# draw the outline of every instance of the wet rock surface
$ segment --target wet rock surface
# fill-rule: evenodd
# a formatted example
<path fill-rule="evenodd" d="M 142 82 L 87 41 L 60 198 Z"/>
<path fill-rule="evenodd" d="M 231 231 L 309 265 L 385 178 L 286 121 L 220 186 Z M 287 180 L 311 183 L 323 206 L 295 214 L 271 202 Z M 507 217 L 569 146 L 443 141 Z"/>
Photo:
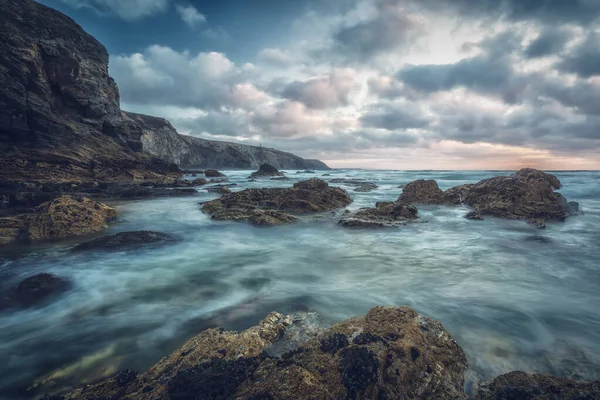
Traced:
<path fill-rule="evenodd" d="M 204 171 L 204 175 L 207 177 L 212 178 L 225 177 L 226 175 L 216 170 L 209 169 Z"/>
<path fill-rule="evenodd" d="M 41 273 L 30 277 L 22 281 L 3 303 L 1 308 L 26 308 L 45 304 L 52 299 L 69 290 L 72 286 L 71 282 L 60 277 L 47 273 Z"/>
<path fill-rule="evenodd" d="M 398 202 L 412 204 L 410 203 L 423 204 L 439 204 L 443 203 L 444 192 L 439 187 L 435 180 L 417 180 L 404 186 L 403 191 L 398 200 Z"/>
<path fill-rule="evenodd" d="M 78 252 L 100 250 L 119 250 L 141 248 L 139 247 L 162 245 L 174 242 L 175 238 L 165 233 L 149 231 L 137 231 L 133 232 L 121 232 L 116 234 L 101 237 L 88 242 L 81 243 L 75 246 L 71 251 Z"/>
<path fill-rule="evenodd" d="M 250 178 L 254 178 L 275 177 L 282 177 L 285 175 L 282 173 L 276 168 L 269 164 L 262 164 L 258 170 L 250 175 Z"/>
<path fill-rule="evenodd" d="M 353 190 L 356 192 L 369 192 L 373 190 L 377 189 L 378 186 L 376 184 L 372 183 L 364 183 L 360 185 L 355 189 Z"/>
<path fill-rule="evenodd" d="M 32 213 L 18 215 L 10 217 L 0 218 L 0 244 L 8 244 L 20 241 L 24 242 L 42 240 L 63 238 L 96 233 L 106 228 L 108 222 L 114 220 L 117 215 L 116 210 L 106 205 L 82 196 L 65 195 L 40 205 L 34 209 Z"/>
<path fill-rule="evenodd" d="M 246 221 L 256 225 L 277 225 L 285 223 L 295 222 L 297 218 L 287 213 L 295 213 L 304 214 L 335 210 L 346 206 L 353 201 L 344 189 L 329 187 L 328 183 L 316 178 L 296 183 L 292 188 L 248 189 L 242 191 L 224 195 L 219 199 L 204 203 L 200 210 L 216 219 L 223 220 Z"/>
<path fill-rule="evenodd" d="M 476 398 L 478 400 L 590 400 L 600 399 L 600 381 L 588 382 L 580 382 L 572 380 L 544 375 L 536 374 L 530 374 L 523 372 L 515 371 L 498 377 L 489 384 L 484 386 Z"/>
<path fill-rule="evenodd" d="M 344 227 L 355 228 L 377 228 L 402 226 L 411 223 L 417 222 L 419 218 L 417 208 L 411 205 L 388 202 L 378 202 L 375 208 L 363 208 L 354 213 L 344 214 L 338 223 Z"/>
<path fill-rule="evenodd" d="M 466 359 L 462 350 L 439 323 L 421 316 L 409 308 L 376 307 L 363 317 L 350 319 L 334 326 L 279 358 L 268 356 L 265 350 L 280 339 L 291 323 L 290 319 L 276 313 L 271 314 L 257 326 L 240 333 L 211 329 L 204 331 L 143 374 L 127 374 L 127 380 L 117 376 L 101 383 L 76 390 L 67 395 L 66 399 L 128 398 L 133 399 L 356 399 L 368 398 L 379 399 L 462 399 Z"/>
<path fill-rule="evenodd" d="M 538 225 L 543 226 L 542 221 L 563 221 L 569 216 L 577 212 L 578 205 L 570 205 L 562 195 L 553 190 L 561 188 L 560 180 L 553 175 L 534 169 L 526 168 L 518 171 L 509 176 L 496 177 L 484 180 L 474 184 L 457 186 L 444 192 L 440 190 L 436 182 L 432 180 L 427 181 L 421 180 L 409 183 L 404 188 L 398 200 L 410 203 L 443 204 L 465 204 L 471 207 L 482 216 L 487 216 L 511 219 L 521 219 L 531 221 L 539 221 Z"/>
<path fill-rule="evenodd" d="M 466 219 L 480 221 L 484 220 L 484 217 L 480 212 L 476 211 L 469 211 L 465 216 Z"/>

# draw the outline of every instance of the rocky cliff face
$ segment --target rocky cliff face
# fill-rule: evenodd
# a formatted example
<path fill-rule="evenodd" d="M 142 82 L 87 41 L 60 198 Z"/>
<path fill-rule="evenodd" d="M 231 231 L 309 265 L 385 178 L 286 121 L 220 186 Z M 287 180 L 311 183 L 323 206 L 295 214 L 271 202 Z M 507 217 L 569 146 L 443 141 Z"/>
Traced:
<path fill-rule="evenodd" d="M 125 180 L 180 175 L 177 166 L 143 153 L 141 139 L 142 129 L 120 110 L 118 88 L 108 73 L 108 54 L 105 48 L 72 20 L 61 13 L 30 0 L 0 0 L 0 106 L 0 178 L 16 180 L 57 180 L 80 179 Z"/>
<path fill-rule="evenodd" d="M 129 117 L 138 123 L 143 128 L 142 142 L 144 151 L 151 154 L 184 167 L 214 168 L 221 169 L 257 169 L 262 164 L 269 164 L 279 169 L 330 169 L 327 165 L 318 160 L 307 160 L 292 154 L 273 149 L 234 143 L 207 140 L 179 134 L 167 120 L 133 113 L 126 113 Z"/>

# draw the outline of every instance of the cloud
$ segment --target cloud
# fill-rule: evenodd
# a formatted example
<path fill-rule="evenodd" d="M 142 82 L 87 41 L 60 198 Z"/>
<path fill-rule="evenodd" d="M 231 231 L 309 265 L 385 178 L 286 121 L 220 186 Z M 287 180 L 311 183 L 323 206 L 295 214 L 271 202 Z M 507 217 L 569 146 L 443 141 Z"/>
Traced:
<path fill-rule="evenodd" d="M 358 89 L 359 85 L 354 76 L 353 71 L 349 69 L 334 71 L 325 75 L 311 78 L 305 81 L 294 81 L 283 88 L 282 97 L 302 103 L 309 108 L 318 109 L 323 109 L 340 107 L 348 105 L 350 101 L 350 96 L 354 90 Z"/>
<path fill-rule="evenodd" d="M 389 131 L 400 131 L 410 129 L 425 128 L 430 124 L 430 120 L 422 115 L 422 112 L 414 104 L 400 103 L 383 103 L 362 115 L 360 119 L 362 126 L 367 127 L 383 129 Z"/>
<path fill-rule="evenodd" d="M 553 28 L 547 28 L 541 32 L 536 39 L 529 44 L 524 53 L 526 57 L 530 59 L 556 55 L 562 51 L 565 45 L 571 37 L 571 33 L 565 30 Z"/>
<path fill-rule="evenodd" d="M 499 17 L 511 21 L 537 21 L 552 26 L 552 25 L 572 23 L 587 25 L 597 21 L 600 15 L 600 2 L 592 0 L 508 0 L 501 1 L 494 0 L 418 0 L 423 6 L 440 11 L 451 9 L 455 11 L 464 18 L 473 17 L 482 17 L 495 20 Z"/>
<path fill-rule="evenodd" d="M 155 45 L 148 48 L 142 53 L 136 53 L 129 56 L 112 56 L 110 65 L 111 73 L 118 83 L 122 97 L 129 103 L 138 104 L 167 104 L 185 107 L 195 107 L 207 109 L 216 109 L 222 107 L 246 107 L 260 97 L 258 89 L 243 85 L 252 72 L 252 66 L 237 66 L 223 54 L 215 52 L 202 53 L 192 56 L 188 51 L 178 52 L 168 47 Z"/>
<path fill-rule="evenodd" d="M 403 67 L 396 76 L 405 84 L 418 91 L 427 92 L 447 91 L 457 87 L 464 87 L 477 92 L 482 93 L 501 96 L 507 102 L 512 103 L 517 101 L 519 92 L 524 88 L 508 59 L 493 59 L 486 56 L 479 56 L 471 58 L 464 59 L 454 64 L 432 65 L 410 65 Z"/>
<path fill-rule="evenodd" d="M 261 60 L 276 66 L 288 66 L 292 64 L 293 60 L 290 54 L 287 53 L 287 52 L 277 48 L 265 48 L 258 53 L 258 58 Z"/>
<path fill-rule="evenodd" d="M 271 137 L 290 137 L 309 136 L 317 133 L 325 127 L 325 119 L 321 116 L 308 110 L 304 104 L 292 101 L 282 101 L 276 105 L 257 110 L 252 116 L 251 123 L 256 126 L 259 131 L 265 133 Z"/>
<path fill-rule="evenodd" d="M 180 5 L 176 5 L 176 10 L 182 20 L 191 28 L 193 28 L 206 22 L 206 17 L 201 13 L 197 9 L 191 5 Z"/>
<path fill-rule="evenodd" d="M 600 49 L 597 47 L 600 40 L 600 33 L 593 32 L 588 35 L 584 41 L 572 50 L 570 52 L 562 61 L 558 63 L 558 69 L 564 72 L 573 73 L 581 77 L 587 78 L 600 75 Z"/>
<path fill-rule="evenodd" d="M 127 20 L 134 20 L 158 14 L 167 10 L 170 0 L 61 0 L 73 8 L 89 8 L 101 15 L 106 15 L 113 14 Z"/>
<path fill-rule="evenodd" d="M 408 13 L 400 2 L 384 1 L 376 1 L 376 13 L 371 18 L 342 26 L 333 35 L 334 49 L 352 59 L 364 60 L 365 57 L 370 58 L 382 52 L 400 48 L 416 41 L 424 32 L 423 22 L 418 14 Z"/>

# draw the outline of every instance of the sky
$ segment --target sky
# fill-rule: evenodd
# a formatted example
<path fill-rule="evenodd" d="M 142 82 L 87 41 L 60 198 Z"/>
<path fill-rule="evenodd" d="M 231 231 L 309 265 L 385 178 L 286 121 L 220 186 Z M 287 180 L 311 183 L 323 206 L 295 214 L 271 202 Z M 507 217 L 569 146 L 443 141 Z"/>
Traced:
<path fill-rule="evenodd" d="M 309 158 L 318 158 L 337 168 L 404 169 L 515 169 L 528 166 L 544 169 L 600 169 L 600 0 L 99 0 L 39 0 L 67 14 L 105 45 L 110 55 L 110 72 L 120 88 L 122 109 L 168 118 L 179 132 L 208 139 L 232 141 L 281 149 Z"/>

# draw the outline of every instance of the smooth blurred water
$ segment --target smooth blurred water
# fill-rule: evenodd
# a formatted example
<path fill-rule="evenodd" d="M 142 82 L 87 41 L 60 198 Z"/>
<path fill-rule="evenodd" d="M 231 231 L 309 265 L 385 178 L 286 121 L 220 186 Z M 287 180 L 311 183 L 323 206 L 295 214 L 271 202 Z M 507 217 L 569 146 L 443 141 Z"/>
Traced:
<path fill-rule="evenodd" d="M 299 224 L 273 228 L 255 228 L 245 224 L 213 221 L 199 211 L 199 202 L 219 197 L 199 188 L 199 197 L 151 200 L 116 204 L 121 217 L 108 232 L 148 229 L 170 233 L 180 239 L 177 244 L 159 249 L 72 255 L 68 251 L 74 240 L 11 250 L 9 256 L 18 258 L 0 268 L 1 289 L 6 291 L 28 276 L 45 271 L 73 280 L 75 289 L 44 308 L 0 314 L 0 398 L 25 398 L 14 393 L 55 370 L 61 371 L 44 388 L 67 389 L 128 367 L 143 371 L 202 329 L 213 326 L 242 330 L 260 321 L 268 312 L 316 311 L 327 325 L 366 312 L 375 305 L 407 305 L 442 322 L 467 353 L 470 365 L 467 387 L 513 369 L 589 379 L 600 377 L 600 172 L 556 172 L 565 187 L 561 191 L 569 200 L 578 201 L 584 214 L 539 231 L 523 222 L 488 219 L 482 222 L 465 220 L 466 207 L 422 206 L 418 210 L 427 223 L 386 230 L 345 230 L 329 219 L 306 218 Z M 402 190 L 397 187 L 416 179 L 436 179 L 442 189 L 510 172 L 478 171 L 474 172 L 334 170 L 326 178 L 364 178 L 380 186 L 370 193 L 358 193 L 345 186 L 355 200 L 349 209 L 375 205 L 376 201 L 395 200 Z M 287 173 L 292 181 L 246 181 L 250 171 L 225 171 L 238 190 L 248 187 L 288 187 L 299 180 L 321 175 Z"/>

